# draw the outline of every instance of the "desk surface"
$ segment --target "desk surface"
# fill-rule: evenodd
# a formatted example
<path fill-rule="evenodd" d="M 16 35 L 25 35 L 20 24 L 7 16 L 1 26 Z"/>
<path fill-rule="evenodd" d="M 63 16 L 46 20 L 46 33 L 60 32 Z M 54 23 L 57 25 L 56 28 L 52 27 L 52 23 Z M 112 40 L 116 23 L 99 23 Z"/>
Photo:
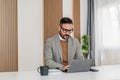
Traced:
<path fill-rule="evenodd" d="M 27 71 L 11 72 L 0 72 L 0 80 L 120 80 L 120 65 L 112 65 L 108 66 L 105 66 L 95 67 L 100 70 L 98 72 L 94 72 L 88 71 L 90 72 L 84 72 L 70 73 L 66 73 L 56 70 L 51 70 L 49 71 L 49 75 L 47 76 L 40 76 L 40 74 L 36 71 Z"/>

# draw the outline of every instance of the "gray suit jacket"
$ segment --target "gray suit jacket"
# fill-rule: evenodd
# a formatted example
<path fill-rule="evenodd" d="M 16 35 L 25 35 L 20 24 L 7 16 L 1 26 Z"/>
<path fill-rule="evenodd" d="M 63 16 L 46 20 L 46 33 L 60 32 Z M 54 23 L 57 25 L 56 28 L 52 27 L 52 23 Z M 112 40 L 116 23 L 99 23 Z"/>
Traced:
<path fill-rule="evenodd" d="M 45 65 L 49 67 L 50 68 L 55 68 L 62 69 L 63 67 L 62 61 L 63 63 L 62 56 L 62 50 L 60 40 L 58 35 L 56 35 L 54 36 L 53 37 L 48 39 L 46 42 L 44 53 Z M 80 45 L 79 41 L 75 38 L 70 37 L 68 40 L 68 64 L 69 64 L 71 60 L 76 59 L 84 59 L 83 55 L 80 51 Z"/>

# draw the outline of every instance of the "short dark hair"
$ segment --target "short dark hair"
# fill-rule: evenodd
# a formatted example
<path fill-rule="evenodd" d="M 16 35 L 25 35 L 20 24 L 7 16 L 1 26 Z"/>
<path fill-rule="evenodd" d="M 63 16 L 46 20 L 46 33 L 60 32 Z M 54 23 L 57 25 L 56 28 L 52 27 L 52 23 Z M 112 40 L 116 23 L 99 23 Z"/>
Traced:
<path fill-rule="evenodd" d="M 60 22 L 60 26 L 63 24 L 68 23 L 69 24 L 73 24 L 72 20 L 71 19 L 67 17 L 62 17 L 64 18 L 61 18 Z"/>

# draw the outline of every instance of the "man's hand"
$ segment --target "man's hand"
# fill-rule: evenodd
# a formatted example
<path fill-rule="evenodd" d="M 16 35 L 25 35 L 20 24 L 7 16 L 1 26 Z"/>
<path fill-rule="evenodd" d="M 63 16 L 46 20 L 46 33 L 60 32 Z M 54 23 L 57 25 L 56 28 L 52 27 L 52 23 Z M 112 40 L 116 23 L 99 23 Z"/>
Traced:
<path fill-rule="evenodd" d="M 67 71 L 69 69 L 69 65 L 65 66 L 64 66 L 62 70 L 63 71 Z"/>

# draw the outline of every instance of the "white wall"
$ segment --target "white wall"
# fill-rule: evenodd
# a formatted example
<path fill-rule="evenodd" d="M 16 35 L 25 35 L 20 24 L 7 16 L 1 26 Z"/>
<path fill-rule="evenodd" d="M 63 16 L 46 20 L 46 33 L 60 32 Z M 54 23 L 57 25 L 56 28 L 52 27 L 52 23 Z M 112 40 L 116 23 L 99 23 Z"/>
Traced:
<path fill-rule="evenodd" d="M 87 0 L 80 0 L 80 21 L 81 31 L 81 35 L 86 34 L 87 33 L 86 29 L 87 31 Z"/>
<path fill-rule="evenodd" d="M 63 17 L 68 17 L 72 19 L 73 18 L 72 15 L 73 17 L 72 10 L 73 12 L 72 7 L 73 5 L 72 4 L 73 0 L 63 0 Z"/>
<path fill-rule="evenodd" d="M 37 67 L 43 64 L 43 22 L 42 18 L 43 14 L 43 1 L 41 0 L 18 0 L 18 70 L 36 70 Z"/>

